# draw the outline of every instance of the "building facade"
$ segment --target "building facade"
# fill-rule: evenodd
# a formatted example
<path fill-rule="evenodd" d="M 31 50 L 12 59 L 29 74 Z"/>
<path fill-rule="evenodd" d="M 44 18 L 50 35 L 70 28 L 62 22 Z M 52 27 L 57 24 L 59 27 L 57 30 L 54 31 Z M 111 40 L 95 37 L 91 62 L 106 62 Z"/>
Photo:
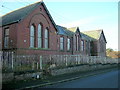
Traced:
<path fill-rule="evenodd" d="M 2 24 L 0 27 L 0 49 L 4 52 L 10 52 L 12 51 L 17 54 L 27 54 L 34 55 L 32 54 L 45 55 L 86 55 L 101 56 L 105 56 L 106 48 L 106 40 L 104 35 L 103 30 L 96 30 L 102 33 L 97 33 L 99 37 L 97 39 L 87 34 L 89 33 L 80 32 L 80 30 L 78 27 L 68 28 L 57 25 L 56 25 L 49 12 L 47 8 L 44 3 L 45 2 L 38 2 L 33 4 L 19 9 L 7 14 L 2 17 Z"/>

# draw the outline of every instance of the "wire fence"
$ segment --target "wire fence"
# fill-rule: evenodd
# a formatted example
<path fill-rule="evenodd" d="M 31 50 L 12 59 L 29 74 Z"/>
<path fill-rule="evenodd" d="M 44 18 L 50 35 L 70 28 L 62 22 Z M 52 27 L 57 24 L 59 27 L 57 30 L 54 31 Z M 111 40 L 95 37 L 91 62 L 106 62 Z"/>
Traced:
<path fill-rule="evenodd" d="M 116 64 L 120 63 L 119 61 L 118 63 L 118 59 L 114 59 L 105 57 L 93 56 L 89 56 L 73 55 L 17 55 L 12 52 L 3 52 L 5 53 L 0 53 L 0 59 L 2 68 L 2 72 L 18 72 L 23 71 L 25 72 L 30 71 L 28 72 L 33 71 L 40 71 L 49 72 L 50 69 L 56 69 L 68 67 L 80 65 L 85 65 L 102 64 Z"/>

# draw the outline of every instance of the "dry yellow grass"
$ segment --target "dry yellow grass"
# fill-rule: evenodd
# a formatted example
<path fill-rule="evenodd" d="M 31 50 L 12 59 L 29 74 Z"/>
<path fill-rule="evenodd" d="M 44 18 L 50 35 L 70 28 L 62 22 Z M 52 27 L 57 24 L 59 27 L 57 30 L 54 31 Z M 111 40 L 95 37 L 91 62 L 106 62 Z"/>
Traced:
<path fill-rule="evenodd" d="M 109 57 L 114 58 L 120 58 L 120 51 L 110 51 L 112 52 L 106 51 L 106 55 Z"/>

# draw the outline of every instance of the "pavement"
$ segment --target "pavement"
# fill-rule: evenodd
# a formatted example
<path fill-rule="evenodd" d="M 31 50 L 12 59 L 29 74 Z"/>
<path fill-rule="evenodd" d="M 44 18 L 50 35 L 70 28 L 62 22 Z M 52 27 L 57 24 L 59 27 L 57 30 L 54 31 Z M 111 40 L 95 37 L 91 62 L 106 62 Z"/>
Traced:
<path fill-rule="evenodd" d="M 90 76 L 91 76 L 107 72 L 111 72 L 110 71 L 118 69 L 119 68 L 110 68 L 112 69 L 98 70 L 96 71 L 82 72 L 83 73 L 79 72 L 66 74 L 55 76 L 48 76 L 43 78 L 45 79 L 34 79 L 26 80 L 18 81 L 14 81 L 6 83 L 4 83 L 2 89 L 7 90 L 14 90 L 12 89 L 16 90 L 14 89 L 18 90 L 29 89 L 33 89 L 37 87 L 43 87 L 49 85 L 53 85 L 53 84 L 65 82 L 74 80 L 87 77 Z"/>

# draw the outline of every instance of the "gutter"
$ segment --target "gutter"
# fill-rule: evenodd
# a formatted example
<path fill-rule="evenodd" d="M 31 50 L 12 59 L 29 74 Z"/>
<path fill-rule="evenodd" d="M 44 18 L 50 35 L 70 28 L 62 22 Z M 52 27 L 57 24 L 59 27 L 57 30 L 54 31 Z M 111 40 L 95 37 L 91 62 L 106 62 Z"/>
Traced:
<path fill-rule="evenodd" d="M 16 23 L 18 23 L 21 19 L 20 20 L 14 21 L 10 23 L 0 26 L 1 27 L 3 27 L 9 25 Z"/>

